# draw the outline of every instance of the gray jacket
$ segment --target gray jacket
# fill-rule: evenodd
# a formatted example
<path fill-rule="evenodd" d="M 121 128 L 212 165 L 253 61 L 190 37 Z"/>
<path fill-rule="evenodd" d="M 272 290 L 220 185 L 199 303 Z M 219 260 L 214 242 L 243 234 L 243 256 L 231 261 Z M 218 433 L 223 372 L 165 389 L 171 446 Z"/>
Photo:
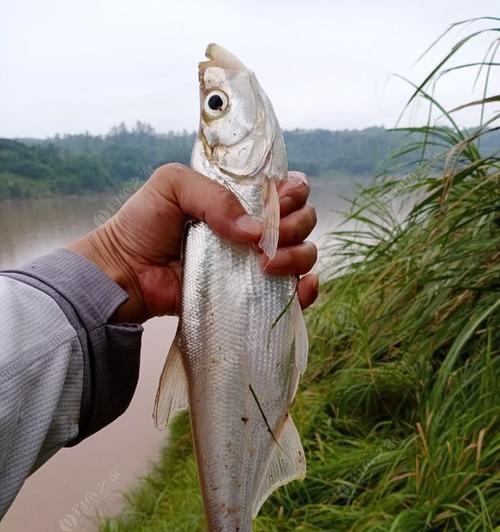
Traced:
<path fill-rule="evenodd" d="M 63 446 L 73 446 L 111 422 L 124 412 L 129 404 L 137 384 L 142 327 L 136 324 L 110 325 L 107 320 L 127 298 L 127 294 L 89 261 L 67 250 L 58 250 L 16 270 L 0 272 L 0 519 L 4 515 L 28 476 Z"/>

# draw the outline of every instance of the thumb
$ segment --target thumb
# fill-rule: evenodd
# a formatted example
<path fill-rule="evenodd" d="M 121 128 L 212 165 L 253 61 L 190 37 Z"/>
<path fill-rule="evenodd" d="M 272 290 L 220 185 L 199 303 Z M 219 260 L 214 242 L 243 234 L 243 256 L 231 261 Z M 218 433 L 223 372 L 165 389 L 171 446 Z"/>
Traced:
<path fill-rule="evenodd" d="M 217 235 L 229 240 L 239 242 L 253 242 L 259 240 L 262 230 L 261 223 L 247 214 L 237 198 L 230 190 L 201 174 L 181 164 L 174 163 L 165 165 L 158 169 L 153 176 L 153 184 L 164 197 L 174 202 L 187 217 L 205 221 Z"/>

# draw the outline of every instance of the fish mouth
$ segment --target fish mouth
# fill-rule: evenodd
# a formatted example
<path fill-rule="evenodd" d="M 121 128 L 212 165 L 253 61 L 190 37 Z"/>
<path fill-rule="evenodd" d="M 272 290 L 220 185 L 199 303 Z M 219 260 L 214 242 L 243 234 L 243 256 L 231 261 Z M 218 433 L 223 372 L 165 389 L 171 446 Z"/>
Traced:
<path fill-rule="evenodd" d="M 207 69 L 213 67 L 218 67 L 229 70 L 248 71 L 247 67 L 233 54 L 223 47 L 215 43 L 211 43 L 206 47 L 205 55 L 208 60 L 199 63 L 199 74 L 201 78 Z"/>

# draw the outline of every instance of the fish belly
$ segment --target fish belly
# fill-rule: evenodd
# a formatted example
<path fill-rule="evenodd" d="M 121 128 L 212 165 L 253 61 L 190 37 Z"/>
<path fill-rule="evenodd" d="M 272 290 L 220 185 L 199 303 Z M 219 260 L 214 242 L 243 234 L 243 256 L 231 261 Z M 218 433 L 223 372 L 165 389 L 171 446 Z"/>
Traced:
<path fill-rule="evenodd" d="M 291 314 L 287 306 L 294 294 L 296 280 L 266 275 L 261 269 L 259 255 L 247 246 L 227 243 L 214 234 L 206 224 L 199 222 L 189 229 L 185 245 L 180 340 L 189 387 L 189 400 L 194 442 L 209 531 L 232 531 L 247 532 L 252 530 L 252 507 L 279 437 L 298 378 L 293 362 L 292 352 L 294 335 Z"/>

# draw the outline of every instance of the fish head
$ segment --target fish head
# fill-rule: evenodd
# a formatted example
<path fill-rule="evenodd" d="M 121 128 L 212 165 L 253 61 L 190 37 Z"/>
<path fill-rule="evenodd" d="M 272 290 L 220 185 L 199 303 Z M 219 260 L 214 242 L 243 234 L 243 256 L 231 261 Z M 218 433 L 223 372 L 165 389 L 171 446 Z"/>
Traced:
<path fill-rule="evenodd" d="M 280 128 L 269 99 L 260 86 L 254 73 L 232 54 L 221 46 L 211 43 L 206 50 L 207 61 L 199 63 L 200 101 L 200 125 L 198 139 L 208 162 L 222 172 L 235 178 L 253 176 L 263 171 L 284 174 L 276 177 L 283 177 L 286 173 L 286 154 Z"/>

